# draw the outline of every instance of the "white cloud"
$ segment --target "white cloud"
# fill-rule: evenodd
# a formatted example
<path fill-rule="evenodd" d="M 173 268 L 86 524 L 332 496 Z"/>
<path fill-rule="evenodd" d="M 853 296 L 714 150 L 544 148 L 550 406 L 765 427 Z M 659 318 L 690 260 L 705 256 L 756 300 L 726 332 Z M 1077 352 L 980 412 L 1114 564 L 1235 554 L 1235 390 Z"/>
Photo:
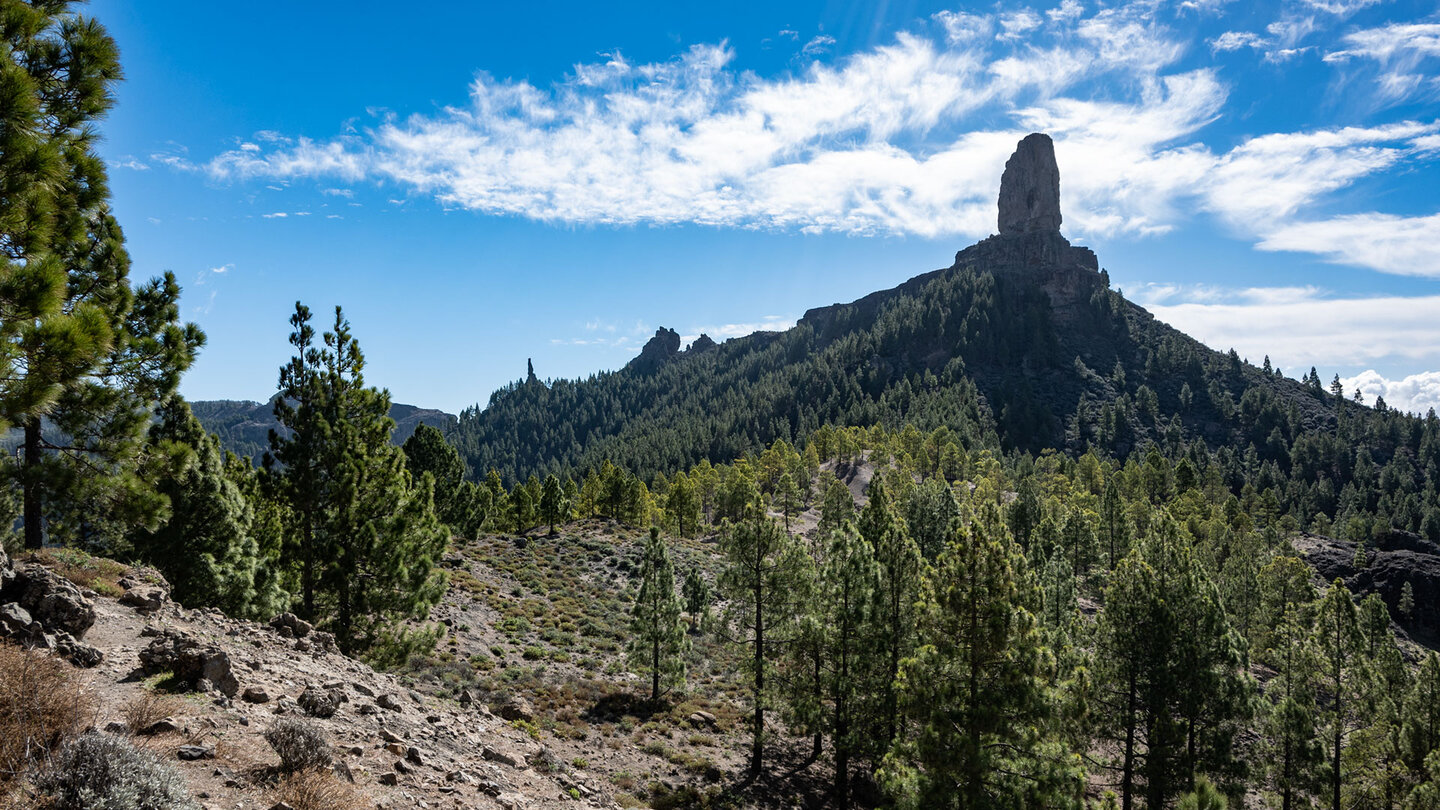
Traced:
<path fill-rule="evenodd" d="M 1221 218 L 1234 233 L 1270 249 L 1299 250 L 1386 272 L 1407 272 L 1434 245 L 1432 219 L 1367 212 L 1320 216 L 1314 209 L 1362 179 L 1440 155 L 1440 124 L 1409 121 L 1298 132 L 1260 132 L 1221 152 L 1205 144 L 1202 131 L 1222 114 L 1230 92 L 1217 69 L 1175 70 L 1191 43 L 1157 22 L 1154 5 L 1143 3 L 1087 11 L 1079 2 L 1062 2 L 1042 16 L 1027 7 L 991 15 L 941 11 L 929 33 L 901 32 L 891 42 L 773 79 L 736 69 L 729 44 L 697 45 L 668 61 L 637 65 L 616 52 L 575 67 L 570 77 L 550 87 L 478 74 L 466 105 L 406 117 L 386 116 L 371 129 L 323 141 L 260 132 L 244 142 L 263 147 L 226 151 L 203 166 L 211 178 L 224 181 L 314 179 L 382 182 L 450 208 L 554 222 L 618 225 L 694 223 L 713 226 L 845 233 L 983 236 L 993 231 L 995 186 L 1005 159 L 1023 134 L 1040 129 L 1054 135 L 1062 172 L 1066 229 L 1080 235 L 1161 234 L 1201 211 Z M 1284 17 L 1265 36 L 1230 31 L 1209 42 L 1213 51 L 1293 49 L 1318 26 L 1315 14 Z M 1335 238 L 1310 238 L 1322 220 L 1359 237 L 1350 248 Z M 1027 37 L 1014 45 L 991 36 L 997 31 Z M 1346 43 L 1356 52 L 1375 43 L 1359 37 Z"/>
<path fill-rule="evenodd" d="M 1023 8 L 1016 11 L 1001 13 L 999 17 L 1000 26 L 1004 31 L 999 35 L 999 39 L 1018 39 L 1041 25 L 1042 20 L 1034 11 L 1028 8 Z"/>
<path fill-rule="evenodd" d="M 993 29 L 993 21 L 989 16 L 957 11 L 943 10 L 934 15 L 934 19 L 939 22 L 946 32 L 947 43 L 954 45 L 975 42 L 989 37 Z"/>
<path fill-rule="evenodd" d="M 1159 319 L 1219 350 L 1235 348 L 1240 354 L 1254 360 L 1266 355 L 1293 377 L 1312 366 L 1322 367 L 1375 365 L 1384 362 L 1440 366 L 1440 321 L 1434 314 L 1440 311 L 1440 296 L 1352 298 L 1328 298 L 1293 292 L 1276 296 L 1253 295 L 1249 301 L 1231 299 L 1221 303 L 1181 302 L 1147 307 Z"/>
<path fill-rule="evenodd" d="M 828 51 L 836 42 L 835 38 L 824 34 L 816 36 L 807 42 L 802 48 L 801 52 L 803 55 L 812 56 Z"/>
<path fill-rule="evenodd" d="M 263 218 L 270 219 L 282 218 L 286 218 L 290 215 L 286 212 L 275 212 L 271 213 L 263 214 Z"/>
<path fill-rule="evenodd" d="M 1063 0 L 1059 6 L 1046 12 L 1047 17 L 1053 21 L 1063 23 L 1072 22 L 1080 18 L 1084 12 L 1084 4 L 1078 0 Z"/>
<path fill-rule="evenodd" d="M 1383 0 L 1302 0 L 1303 5 L 1319 11 L 1342 17 L 1348 16 L 1361 9 L 1378 4 Z"/>
<path fill-rule="evenodd" d="M 224 274 L 233 269 L 234 267 L 233 263 L 226 263 L 228 264 L 210 268 L 210 272 L 214 274 Z"/>
<path fill-rule="evenodd" d="M 1395 274 L 1440 278 L 1440 214 L 1421 217 L 1405 217 L 1375 213 L 1369 213 L 1287 224 L 1267 235 L 1256 246 L 1263 250 L 1317 253 L 1333 262 L 1367 267 Z"/>
<path fill-rule="evenodd" d="M 682 344 L 690 344 L 703 333 L 719 343 L 729 339 L 746 336 L 756 332 L 769 331 L 784 331 L 794 326 L 798 319 L 792 316 L 766 315 L 761 321 L 723 324 L 691 327 L 688 334 L 681 335 Z"/>
<path fill-rule="evenodd" d="M 141 161 L 130 155 L 124 155 L 115 165 L 135 171 L 146 171 L 150 169 L 149 165 Z"/>
<path fill-rule="evenodd" d="M 1246 48 L 1258 49 L 1263 47 L 1266 40 L 1258 35 L 1251 32 L 1233 31 L 1227 31 L 1209 42 L 1214 52 L 1228 52 Z"/>
<path fill-rule="evenodd" d="M 1366 403 L 1373 405 L 1378 397 L 1383 397 L 1388 407 L 1415 414 L 1423 415 L 1432 409 L 1440 411 L 1440 372 L 1434 371 L 1421 372 L 1398 379 L 1388 379 L 1372 368 L 1352 377 L 1342 377 L 1341 381 L 1345 391 L 1352 392 L 1358 389 L 1364 396 Z"/>
<path fill-rule="evenodd" d="M 1440 23 L 1392 23 L 1382 27 L 1359 30 L 1345 35 L 1342 41 L 1346 47 L 1326 53 L 1324 60 L 1337 66 L 1362 60 L 1374 63 L 1374 80 L 1383 100 L 1394 102 L 1418 94 L 1435 95 L 1440 89 L 1432 63 L 1440 54 Z"/>

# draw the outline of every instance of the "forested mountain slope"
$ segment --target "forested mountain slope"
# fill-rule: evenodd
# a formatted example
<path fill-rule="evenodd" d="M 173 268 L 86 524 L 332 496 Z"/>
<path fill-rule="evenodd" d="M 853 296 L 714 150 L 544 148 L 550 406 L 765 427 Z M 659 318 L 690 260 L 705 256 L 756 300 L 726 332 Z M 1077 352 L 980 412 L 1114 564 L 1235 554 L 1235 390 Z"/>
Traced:
<path fill-rule="evenodd" d="M 232 400 L 200 401 L 190 403 L 191 410 L 207 431 L 216 435 L 224 448 L 244 457 L 249 457 L 257 461 L 268 446 L 268 432 L 277 425 L 274 415 L 273 398 L 265 403 Z M 456 423 L 456 417 L 443 411 L 396 403 L 390 407 L 389 417 L 397 423 L 391 437 L 394 444 L 402 444 L 421 423 L 443 430 L 449 430 Z"/>
<path fill-rule="evenodd" d="M 1035 451 L 1050 447 L 1079 451 L 1091 446 L 1123 456 L 1151 441 L 1202 440 L 1212 448 L 1230 447 L 1243 454 L 1253 442 L 1263 457 L 1279 454 L 1267 445 L 1276 427 L 1287 444 L 1304 432 L 1334 427 L 1335 410 L 1313 378 L 1305 384 L 1208 347 L 1159 321 L 1112 289 L 1091 250 L 1070 245 L 1056 230 L 994 236 L 959 252 L 953 265 L 848 304 L 812 309 L 790 331 L 755 334 L 716 345 L 704 336 L 682 352 L 675 332 L 661 329 L 629 366 L 582 380 L 516 383 L 494 394 L 487 407 L 463 411 L 454 438 L 477 477 L 494 468 L 509 480 L 594 466 L 607 458 L 643 476 L 701 460 L 727 461 L 780 437 L 796 442 L 823 424 L 947 427 L 974 443 Z"/>

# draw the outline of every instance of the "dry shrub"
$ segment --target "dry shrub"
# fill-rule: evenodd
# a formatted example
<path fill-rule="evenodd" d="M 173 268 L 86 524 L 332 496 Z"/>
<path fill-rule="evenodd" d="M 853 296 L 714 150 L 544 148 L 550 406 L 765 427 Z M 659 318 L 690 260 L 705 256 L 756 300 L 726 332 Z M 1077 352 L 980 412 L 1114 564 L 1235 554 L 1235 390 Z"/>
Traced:
<path fill-rule="evenodd" d="M 322 730 L 315 723 L 299 718 L 281 718 L 264 733 L 264 737 L 281 759 L 281 769 L 288 773 L 326 767 L 332 763 L 333 751 Z"/>
<path fill-rule="evenodd" d="M 331 771 L 301 771 L 288 775 L 281 781 L 274 794 L 275 801 L 287 803 L 296 810 L 360 810 L 370 806 L 368 797 L 354 786 L 336 777 Z"/>
<path fill-rule="evenodd" d="M 142 734 L 159 720 L 175 715 L 183 704 L 176 698 L 150 689 L 146 689 L 123 706 L 122 713 L 126 724 L 133 734 Z"/>
<path fill-rule="evenodd" d="M 94 709 L 90 698 L 81 689 L 69 665 L 55 658 L 0 642 L 0 784 L 7 782 L 57 750 L 63 742 L 79 733 L 93 717 Z"/>
<path fill-rule="evenodd" d="M 44 806 L 68 810 L 202 810 L 189 796 L 184 777 L 150 751 L 135 748 L 125 737 L 91 732 L 67 742 L 35 781 Z"/>
<path fill-rule="evenodd" d="M 53 548 L 28 553 L 20 559 L 37 562 L 54 571 L 82 588 L 89 588 L 104 596 L 119 596 L 123 591 L 117 583 L 129 570 L 127 566 L 109 559 L 94 556 L 76 549 Z"/>

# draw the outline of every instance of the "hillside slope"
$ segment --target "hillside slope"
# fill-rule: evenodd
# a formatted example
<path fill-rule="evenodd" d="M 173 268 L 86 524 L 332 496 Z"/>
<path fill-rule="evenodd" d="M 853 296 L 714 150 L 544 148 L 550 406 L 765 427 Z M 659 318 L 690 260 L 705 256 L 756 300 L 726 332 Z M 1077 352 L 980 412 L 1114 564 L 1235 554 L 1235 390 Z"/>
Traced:
<path fill-rule="evenodd" d="M 244 457 L 249 457 L 257 461 L 268 446 L 268 432 L 277 425 L 273 416 L 273 399 L 264 403 L 232 400 L 200 401 L 190 403 L 192 411 L 206 429 L 220 439 L 222 447 Z M 394 444 L 402 444 L 421 423 L 447 432 L 457 423 L 457 417 L 439 410 L 397 403 L 392 405 L 389 414 L 396 425 L 391 437 Z"/>

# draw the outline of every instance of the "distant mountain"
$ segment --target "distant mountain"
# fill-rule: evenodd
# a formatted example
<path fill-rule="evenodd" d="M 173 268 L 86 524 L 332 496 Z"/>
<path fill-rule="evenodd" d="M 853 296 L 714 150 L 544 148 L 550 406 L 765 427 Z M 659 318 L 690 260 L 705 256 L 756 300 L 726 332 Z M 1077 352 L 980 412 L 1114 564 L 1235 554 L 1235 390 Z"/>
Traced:
<path fill-rule="evenodd" d="M 190 402 L 192 411 L 206 429 L 219 437 L 223 447 L 239 455 L 251 457 L 257 462 L 267 447 L 269 431 L 278 424 L 273 417 L 273 399 L 268 402 L 222 400 Z M 419 424 L 426 424 L 449 433 L 457 423 L 457 416 L 438 410 L 397 403 L 392 405 L 389 414 L 396 424 L 391 439 L 395 444 L 401 444 L 412 435 Z"/>
<path fill-rule="evenodd" d="M 1335 424 L 1335 408 L 1312 379 L 1305 384 L 1208 347 L 1163 323 L 1112 289 L 1092 250 L 1071 245 L 1059 232 L 1058 172 L 1047 137 L 1041 142 L 1026 138 L 1006 169 L 1000 196 L 1000 233 L 958 252 L 954 264 L 852 302 L 809 310 L 792 330 L 758 333 L 717 344 L 703 336 L 682 352 L 678 333 L 663 327 L 628 366 L 581 380 L 515 383 L 493 394 L 487 407 L 464 410 L 453 438 L 478 477 L 495 468 L 508 480 L 590 467 L 607 458 L 645 477 L 691 465 L 701 460 L 728 461 L 781 437 L 795 442 L 823 424 L 949 427 L 975 444 L 1032 451 L 1098 449 L 1123 457 L 1150 444 L 1201 441 L 1211 448 L 1258 449 L 1260 460 L 1278 459 L 1283 448 L 1268 446 L 1277 427 L 1286 447 L 1305 431 Z"/>

